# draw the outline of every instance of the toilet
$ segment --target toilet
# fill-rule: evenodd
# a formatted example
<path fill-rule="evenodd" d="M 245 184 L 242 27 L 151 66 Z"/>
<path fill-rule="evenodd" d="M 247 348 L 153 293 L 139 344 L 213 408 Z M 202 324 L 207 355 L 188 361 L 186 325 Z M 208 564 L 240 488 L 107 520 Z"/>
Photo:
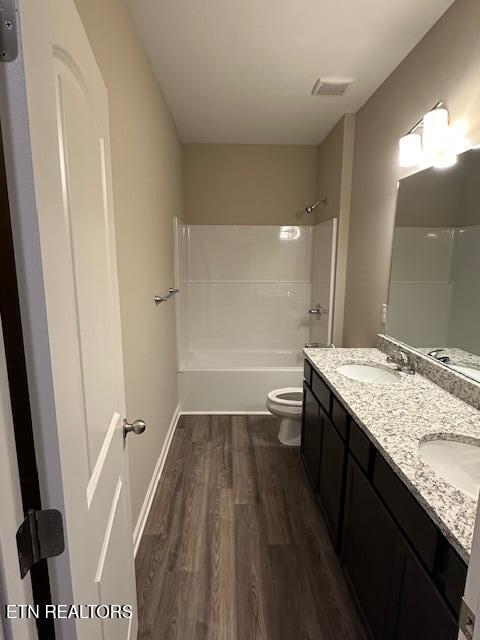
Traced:
<path fill-rule="evenodd" d="M 300 446 L 301 436 L 301 420 L 302 414 L 303 392 L 302 388 L 296 387 L 292 387 L 273 390 L 267 394 L 266 407 L 270 413 L 281 418 L 281 422 L 278 437 L 281 443 L 288 446 Z"/>

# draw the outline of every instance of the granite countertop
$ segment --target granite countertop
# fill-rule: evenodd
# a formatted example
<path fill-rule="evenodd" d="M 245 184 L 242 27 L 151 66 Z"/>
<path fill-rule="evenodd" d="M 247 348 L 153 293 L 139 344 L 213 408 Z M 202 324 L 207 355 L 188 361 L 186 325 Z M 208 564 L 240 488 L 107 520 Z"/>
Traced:
<path fill-rule="evenodd" d="M 317 371 L 324 377 L 395 472 L 412 492 L 463 559 L 468 562 L 470 556 L 477 506 L 477 501 L 468 496 L 445 481 L 420 459 L 418 452 L 419 442 L 423 439 L 432 439 L 437 436 L 454 435 L 455 439 L 468 442 L 480 438 L 480 411 L 453 396 L 422 376 L 402 374 L 399 381 L 390 385 L 357 382 L 337 372 L 337 366 L 348 363 L 381 365 L 385 368 L 394 369 L 391 365 L 386 365 L 386 354 L 377 349 L 337 349 L 307 348 L 303 351 Z"/>
<path fill-rule="evenodd" d="M 480 369 L 480 356 L 469 352 L 459 348 L 447 347 L 438 347 L 441 351 L 440 356 L 446 356 L 450 358 L 452 364 L 471 366 L 469 367 Z M 430 348 L 420 347 L 417 350 L 427 356 L 434 349 Z"/>

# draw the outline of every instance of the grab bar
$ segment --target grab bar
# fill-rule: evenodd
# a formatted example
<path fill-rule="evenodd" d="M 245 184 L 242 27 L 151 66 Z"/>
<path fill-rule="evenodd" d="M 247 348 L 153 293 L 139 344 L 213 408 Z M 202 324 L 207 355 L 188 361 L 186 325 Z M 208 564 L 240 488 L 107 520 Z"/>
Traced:
<path fill-rule="evenodd" d="M 169 292 L 165 296 L 161 296 L 155 295 L 154 298 L 155 305 L 158 305 L 169 300 L 170 298 L 179 292 L 179 288 L 169 288 Z"/>

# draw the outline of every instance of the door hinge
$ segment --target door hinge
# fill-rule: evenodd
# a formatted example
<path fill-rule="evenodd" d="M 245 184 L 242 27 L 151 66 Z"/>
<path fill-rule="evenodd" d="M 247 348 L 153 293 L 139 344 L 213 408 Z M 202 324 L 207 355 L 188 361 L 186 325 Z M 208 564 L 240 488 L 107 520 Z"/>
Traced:
<path fill-rule="evenodd" d="M 463 598 L 462 597 L 461 608 L 460 606 L 459 625 L 460 630 L 467 640 L 473 640 L 474 631 L 475 623 L 475 616 Z"/>
<path fill-rule="evenodd" d="M 0 61 L 5 62 L 12 62 L 17 58 L 18 52 L 17 19 L 15 0 L 0 0 Z"/>
<path fill-rule="evenodd" d="M 33 510 L 29 512 L 18 530 L 16 536 L 21 578 L 25 577 L 33 565 L 44 559 L 57 556 L 63 553 L 65 547 L 63 523 L 61 512 L 55 509 L 48 509 L 46 510 Z"/>

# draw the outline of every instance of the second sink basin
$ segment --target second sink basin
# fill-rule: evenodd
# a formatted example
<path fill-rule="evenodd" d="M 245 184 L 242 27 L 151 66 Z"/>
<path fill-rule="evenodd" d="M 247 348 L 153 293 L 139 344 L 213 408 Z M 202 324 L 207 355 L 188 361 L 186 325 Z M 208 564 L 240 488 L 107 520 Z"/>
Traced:
<path fill-rule="evenodd" d="M 401 378 L 400 374 L 394 371 L 378 366 L 366 364 L 357 364 L 345 364 L 338 367 L 337 371 L 343 375 L 351 379 L 362 382 L 388 385 L 398 382 Z"/>
<path fill-rule="evenodd" d="M 441 477 L 447 482 L 471 497 L 477 500 L 480 488 L 480 446 L 451 439 L 422 440 L 419 445 L 419 456 L 426 463 Z"/>

